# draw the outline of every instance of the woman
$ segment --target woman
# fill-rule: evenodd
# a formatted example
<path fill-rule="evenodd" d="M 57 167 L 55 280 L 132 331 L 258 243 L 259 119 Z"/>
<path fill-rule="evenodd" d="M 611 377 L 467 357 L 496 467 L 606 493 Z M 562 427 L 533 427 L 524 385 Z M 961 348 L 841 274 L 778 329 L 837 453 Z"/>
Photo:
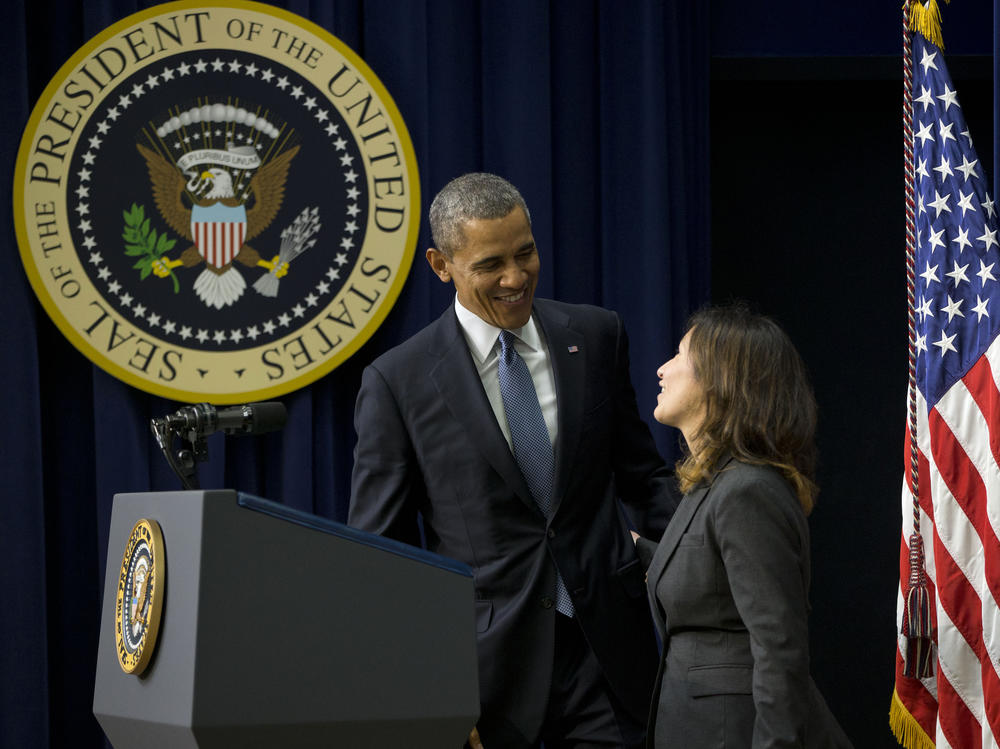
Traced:
<path fill-rule="evenodd" d="M 813 477 L 816 406 L 802 362 L 787 336 L 776 324 L 741 307 L 706 308 L 693 316 L 675 357 L 658 369 L 661 389 L 653 416 L 660 422 L 680 429 L 687 449 L 677 471 L 684 498 L 659 544 L 636 537 L 639 554 L 648 565 L 648 587 L 664 652 L 650 716 L 647 746 L 663 749 L 670 747 L 847 747 L 851 746 L 809 677 L 808 631 L 809 539 L 806 517 L 817 493 Z"/>

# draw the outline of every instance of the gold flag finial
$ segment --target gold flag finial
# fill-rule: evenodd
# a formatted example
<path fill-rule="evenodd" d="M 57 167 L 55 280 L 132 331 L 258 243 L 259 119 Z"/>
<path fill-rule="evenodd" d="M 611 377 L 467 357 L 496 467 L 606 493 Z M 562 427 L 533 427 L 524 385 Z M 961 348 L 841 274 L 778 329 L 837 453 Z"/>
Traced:
<path fill-rule="evenodd" d="M 943 39 L 941 29 L 942 19 L 937 0 L 914 0 L 911 5 L 909 27 L 911 31 L 918 32 L 926 39 L 940 48 L 944 48 Z"/>

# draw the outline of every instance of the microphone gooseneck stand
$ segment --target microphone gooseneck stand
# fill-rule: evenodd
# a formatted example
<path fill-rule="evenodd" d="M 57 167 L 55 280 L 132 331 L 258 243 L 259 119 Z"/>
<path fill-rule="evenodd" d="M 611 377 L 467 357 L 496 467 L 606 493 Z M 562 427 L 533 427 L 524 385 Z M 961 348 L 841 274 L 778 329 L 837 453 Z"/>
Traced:
<path fill-rule="evenodd" d="M 200 488 L 197 475 L 197 463 L 208 461 L 206 432 L 198 426 L 204 420 L 197 418 L 196 410 L 215 409 L 208 403 L 181 408 L 176 414 L 151 420 L 151 427 L 157 442 L 170 467 L 180 480 L 184 488 L 191 490 Z M 189 419 L 187 412 L 192 412 Z"/>

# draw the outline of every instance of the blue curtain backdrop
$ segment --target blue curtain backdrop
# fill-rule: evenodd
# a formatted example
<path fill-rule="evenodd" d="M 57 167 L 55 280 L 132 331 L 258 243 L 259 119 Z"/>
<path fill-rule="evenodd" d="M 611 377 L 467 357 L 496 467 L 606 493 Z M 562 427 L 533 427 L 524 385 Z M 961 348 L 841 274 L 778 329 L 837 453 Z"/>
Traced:
<path fill-rule="evenodd" d="M 324 27 L 364 57 L 393 96 L 413 136 L 425 201 L 416 258 L 409 280 L 385 324 L 356 355 L 324 379 L 283 399 L 290 413 L 284 432 L 257 439 L 210 439 L 210 462 L 199 471 L 203 487 L 233 487 L 341 521 L 346 517 L 354 438 L 352 412 L 361 370 L 374 357 L 435 319 L 451 300 L 453 291 L 434 278 L 421 257 L 430 240 L 425 218 L 428 201 L 449 178 L 474 169 L 498 172 L 521 188 L 532 211 L 543 266 L 538 295 L 607 306 L 622 312 L 632 339 L 632 371 L 643 413 L 652 410 L 656 368 L 673 345 L 685 315 L 708 298 L 708 3 L 575 0 L 472 2 L 465 0 L 338 0 L 274 3 Z M 0 369 L 0 389 L 7 403 L 6 430 L 0 445 L 0 470 L 5 488 L 0 536 L 0 745 L 6 747 L 101 746 L 104 738 L 90 710 L 112 495 L 116 493 L 178 488 L 152 438 L 148 420 L 174 411 L 180 404 L 143 394 L 94 367 L 66 341 L 38 305 L 22 270 L 12 223 L 11 175 L 22 130 L 38 95 L 59 67 L 85 42 L 113 22 L 156 3 L 121 0 L 21 0 L 7 3 L 0 41 L 5 111 L 0 142 L 0 249 L 6 261 L 0 284 L 5 362 Z M 673 455 L 675 436 L 658 428 L 661 451 Z"/>

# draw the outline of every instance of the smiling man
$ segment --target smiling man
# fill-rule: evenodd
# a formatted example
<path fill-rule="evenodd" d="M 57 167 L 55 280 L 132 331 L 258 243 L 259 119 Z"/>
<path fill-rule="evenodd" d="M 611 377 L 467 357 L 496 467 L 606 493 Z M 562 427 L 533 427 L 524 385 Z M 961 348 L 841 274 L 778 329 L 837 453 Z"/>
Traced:
<path fill-rule="evenodd" d="M 356 445 L 349 524 L 413 544 L 420 544 L 417 516 L 422 516 L 427 548 L 470 565 L 475 578 L 481 712 L 477 729 L 485 749 L 569 748 L 638 746 L 642 740 L 658 660 L 643 577 L 618 500 L 627 505 L 633 523 L 658 539 L 677 502 L 674 484 L 638 414 L 629 375 L 627 338 L 618 315 L 604 309 L 534 298 L 540 266 L 527 206 L 517 189 L 496 175 L 473 173 L 455 179 L 443 188 L 430 207 L 430 223 L 435 246 L 425 253 L 431 269 L 443 282 L 455 284 L 455 302 L 438 320 L 366 368 L 355 411 Z"/>

